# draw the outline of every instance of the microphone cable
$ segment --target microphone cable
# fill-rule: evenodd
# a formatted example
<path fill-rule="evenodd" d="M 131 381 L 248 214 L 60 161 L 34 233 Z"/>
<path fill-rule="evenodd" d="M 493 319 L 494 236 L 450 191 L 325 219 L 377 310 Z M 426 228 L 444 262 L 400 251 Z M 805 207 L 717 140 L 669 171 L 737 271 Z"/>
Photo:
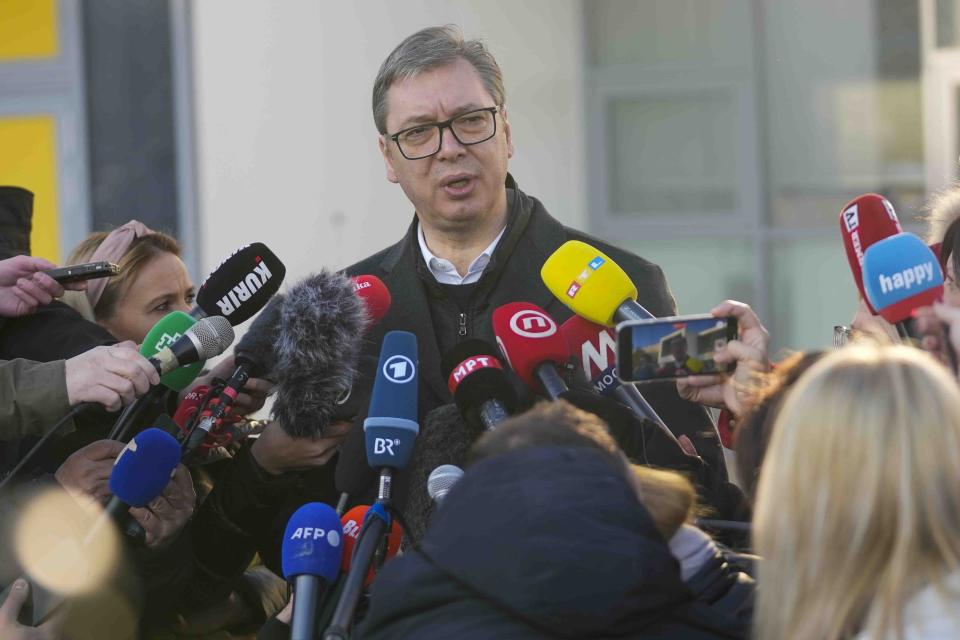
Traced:
<path fill-rule="evenodd" d="M 94 406 L 94 403 L 89 403 L 85 402 L 74 407 L 57 422 L 51 429 L 47 431 L 11 471 L 6 476 L 0 483 L 0 495 L 4 491 L 16 476 L 37 454 L 50 439 L 55 434 L 70 420 L 89 407 Z"/>

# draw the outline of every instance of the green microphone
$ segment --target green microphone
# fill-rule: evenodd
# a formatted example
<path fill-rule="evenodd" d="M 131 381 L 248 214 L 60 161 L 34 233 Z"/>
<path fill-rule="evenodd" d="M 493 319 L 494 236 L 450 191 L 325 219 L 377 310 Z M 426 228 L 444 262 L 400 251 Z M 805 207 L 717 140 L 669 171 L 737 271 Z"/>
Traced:
<path fill-rule="evenodd" d="M 195 324 L 196 320 L 188 314 L 178 310 L 168 314 L 155 324 L 145 338 L 140 348 L 140 352 L 145 358 L 149 358 L 165 348 L 170 346 Z M 180 367 L 164 375 L 159 379 L 162 385 L 175 391 L 181 391 L 194 381 L 199 374 L 205 361 L 200 361 L 192 364 Z"/>

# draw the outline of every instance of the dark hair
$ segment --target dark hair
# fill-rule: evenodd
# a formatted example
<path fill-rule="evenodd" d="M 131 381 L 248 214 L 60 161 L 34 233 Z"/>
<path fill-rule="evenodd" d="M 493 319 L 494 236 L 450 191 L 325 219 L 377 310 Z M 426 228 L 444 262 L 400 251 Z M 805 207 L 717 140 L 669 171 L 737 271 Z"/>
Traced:
<path fill-rule="evenodd" d="M 551 402 L 541 402 L 528 411 L 505 421 L 494 430 L 483 435 L 468 453 L 467 464 L 471 465 L 481 460 L 525 448 L 540 446 L 576 447 L 593 449 L 603 454 L 615 468 L 624 472 L 625 477 L 629 472 L 628 461 L 600 418 L 575 407 L 563 399 Z"/>
<path fill-rule="evenodd" d="M 960 242 L 960 218 L 957 218 L 947 226 L 941 241 L 939 260 L 945 275 L 948 260 L 952 261 L 954 275 L 960 274 L 960 253 L 957 249 Z"/>
<path fill-rule="evenodd" d="M 760 470 L 772 433 L 772 428 L 778 416 L 785 397 L 794 384 L 808 369 L 825 355 L 825 351 L 796 352 L 780 361 L 770 373 L 763 376 L 755 389 L 750 392 L 747 400 L 748 409 L 736 428 L 734 445 L 738 474 L 749 498 L 754 499 Z"/>

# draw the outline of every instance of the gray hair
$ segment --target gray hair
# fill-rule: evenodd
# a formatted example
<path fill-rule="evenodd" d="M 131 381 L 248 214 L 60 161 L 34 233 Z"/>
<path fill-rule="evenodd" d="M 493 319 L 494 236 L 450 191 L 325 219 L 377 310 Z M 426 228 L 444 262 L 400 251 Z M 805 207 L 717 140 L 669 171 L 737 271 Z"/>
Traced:
<path fill-rule="evenodd" d="M 501 70 L 495 58 L 480 40 L 464 40 L 461 29 L 455 25 L 449 25 L 425 28 L 406 38 L 390 53 L 381 66 L 376 77 L 373 89 L 372 104 L 375 124 L 380 134 L 386 134 L 387 104 L 387 92 L 394 82 L 410 78 L 432 69 L 452 63 L 461 57 L 471 63 L 480 75 L 485 88 L 499 106 L 505 104 L 505 92 Z"/>

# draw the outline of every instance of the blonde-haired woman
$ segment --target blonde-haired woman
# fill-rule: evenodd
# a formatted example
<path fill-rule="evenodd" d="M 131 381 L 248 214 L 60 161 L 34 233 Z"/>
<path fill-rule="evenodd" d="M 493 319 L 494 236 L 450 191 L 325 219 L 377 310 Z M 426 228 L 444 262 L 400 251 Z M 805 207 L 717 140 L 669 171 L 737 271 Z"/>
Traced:
<path fill-rule="evenodd" d="M 960 638 L 960 391 L 950 374 L 923 352 L 909 347 L 861 344 L 847 347 L 824 358 L 800 380 L 780 411 L 760 479 L 754 525 L 756 551 L 765 559 L 760 565 L 756 627 L 757 638 L 779 640 L 852 638 Z"/>
<path fill-rule="evenodd" d="M 194 301 L 194 288 L 181 257 L 181 249 L 176 239 L 166 234 L 151 230 L 135 219 L 109 232 L 104 231 L 92 233 L 75 248 L 68 260 L 68 264 L 102 261 L 118 263 L 122 270 L 118 276 L 89 281 L 86 291 L 64 296 L 64 301 L 87 319 L 102 326 L 119 340 L 131 340 L 139 344 L 158 320 L 174 310 L 189 311 Z"/>

